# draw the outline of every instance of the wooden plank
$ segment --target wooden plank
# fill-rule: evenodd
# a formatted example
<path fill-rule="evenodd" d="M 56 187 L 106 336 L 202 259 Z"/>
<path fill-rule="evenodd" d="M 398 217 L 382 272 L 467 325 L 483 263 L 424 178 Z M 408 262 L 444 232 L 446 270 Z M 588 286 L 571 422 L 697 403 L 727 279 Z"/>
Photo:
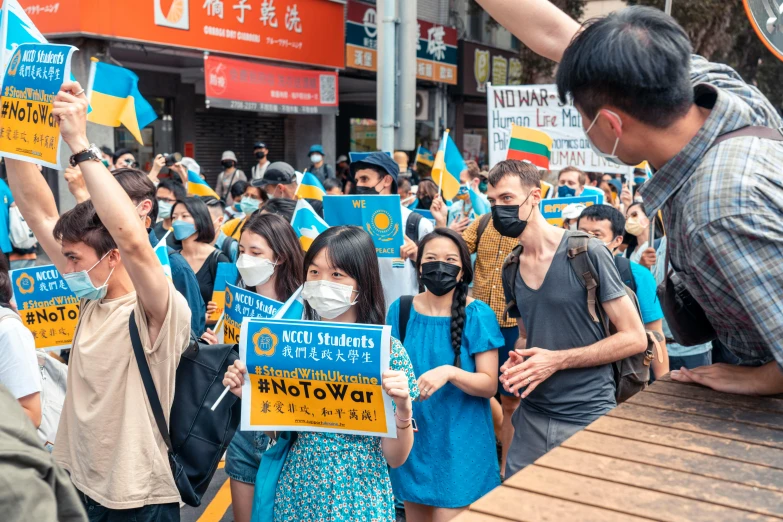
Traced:
<path fill-rule="evenodd" d="M 619 439 L 592 433 L 579 433 L 567 441 L 576 443 L 548 453 L 536 461 L 535 465 L 623 484 L 629 484 L 646 489 L 712 503 L 741 510 L 783 518 L 783 491 L 772 491 L 747 485 L 672 469 L 665 465 L 645 464 L 621 459 L 636 448 L 639 453 L 645 453 L 648 445 L 624 440 L 621 448 L 613 448 L 623 455 L 620 459 L 580 450 L 585 447 L 593 449 L 603 447 L 605 452 L 608 444 L 616 444 Z M 707 464 L 713 473 L 729 476 L 723 465 L 731 462 L 724 459 L 697 455 L 698 460 L 710 460 Z M 687 452 L 670 449 L 669 461 L 676 460 L 679 453 L 684 468 L 690 467 L 692 462 Z M 582 448 L 571 449 L 578 446 Z"/>
<path fill-rule="evenodd" d="M 632 522 L 649 521 L 650 519 L 631 516 L 626 514 L 587 505 L 580 503 L 575 499 L 565 499 L 555 498 L 546 494 L 540 494 L 509 487 L 501 486 L 477 501 L 470 508 L 471 512 L 477 512 L 488 515 L 508 518 L 516 522 L 541 522 L 545 521 L 558 522 L 569 520 L 578 520 L 582 522 Z"/>
<path fill-rule="evenodd" d="M 783 414 L 783 400 L 769 397 L 746 396 L 717 392 L 707 388 L 674 382 L 661 382 L 657 381 L 645 392 L 706 401 L 716 404 L 725 404 L 739 408 Z"/>
<path fill-rule="evenodd" d="M 783 436 L 780 431 L 747 424 L 743 424 L 715 418 L 653 408 L 632 404 L 626 402 L 606 414 L 612 417 L 633 420 L 655 425 L 721 437 L 742 442 L 783 449 Z"/>
<path fill-rule="evenodd" d="M 451 520 L 455 522 L 511 522 L 511 519 L 505 518 L 501 518 L 477 512 L 470 511 L 466 511 Z"/>
<path fill-rule="evenodd" d="M 663 377 L 657 379 L 648 389 L 652 388 L 659 382 L 666 382 L 679 384 L 685 386 L 710 390 L 710 389 L 698 384 L 694 383 L 685 383 L 673 380 L 670 373 L 666 373 Z M 767 399 L 770 398 L 774 399 L 783 400 L 783 393 L 781 394 L 777 394 L 765 396 L 763 399 Z"/>
<path fill-rule="evenodd" d="M 654 393 L 639 393 L 628 400 L 625 404 L 633 404 L 696 415 L 754 425 L 783 431 L 783 415 L 773 414 L 764 411 L 750 410 L 698 400 L 662 395 Z M 783 434 L 779 435 L 783 439 Z"/>
<path fill-rule="evenodd" d="M 779 470 L 783 470 L 783 449 L 772 448 L 703 434 L 699 434 L 667 427 L 656 426 L 641 422 L 626 420 L 609 416 L 605 416 L 600 418 L 587 427 L 583 432 L 594 432 L 667 447 L 680 449 L 706 455 L 720 456 L 727 459 L 770 467 Z"/>
<path fill-rule="evenodd" d="M 704 502 L 649 490 L 624 484 L 619 484 L 542 467 L 535 465 L 529 466 L 506 481 L 505 486 L 574 501 L 597 507 L 668 522 L 670 521 L 711 522 L 727 520 L 758 520 L 779 521 L 779 519 Z"/>

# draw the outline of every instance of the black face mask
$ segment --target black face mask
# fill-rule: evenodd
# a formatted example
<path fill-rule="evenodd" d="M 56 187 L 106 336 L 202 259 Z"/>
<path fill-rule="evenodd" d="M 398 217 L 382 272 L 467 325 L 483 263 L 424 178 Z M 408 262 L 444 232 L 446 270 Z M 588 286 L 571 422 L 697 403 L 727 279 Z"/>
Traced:
<path fill-rule="evenodd" d="M 255 155 L 256 159 L 260 160 L 265 158 L 266 157 L 266 153 L 262 152 L 256 152 Z"/>
<path fill-rule="evenodd" d="M 457 277 L 461 269 L 459 266 L 440 261 L 434 261 L 421 264 L 421 280 L 428 291 L 437 296 L 443 296 L 455 288 L 458 284 Z"/>
<path fill-rule="evenodd" d="M 234 163 L 231 161 L 225 161 L 221 163 L 224 169 L 228 169 L 234 166 Z"/>
<path fill-rule="evenodd" d="M 352 190 L 353 194 L 358 195 L 379 195 L 379 193 L 375 187 L 369 187 L 359 186 L 355 185 Z"/>
<path fill-rule="evenodd" d="M 418 199 L 419 202 L 418 207 L 422 209 L 428 210 L 431 208 L 432 202 L 433 201 L 432 197 L 423 197 Z"/>
<path fill-rule="evenodd" d="M 533 211 L 532 207 L 526 220 L 519 219 L 519 210 L 522 205 L 495 205 L 492 209 L 492 215 L 493 225 L 498 232 L 503 236 L 515 239 L 522 235 L 526 227 L 529 218 Z M 523 203 L 523 204 L 530 198 L 530 193 Z"/>

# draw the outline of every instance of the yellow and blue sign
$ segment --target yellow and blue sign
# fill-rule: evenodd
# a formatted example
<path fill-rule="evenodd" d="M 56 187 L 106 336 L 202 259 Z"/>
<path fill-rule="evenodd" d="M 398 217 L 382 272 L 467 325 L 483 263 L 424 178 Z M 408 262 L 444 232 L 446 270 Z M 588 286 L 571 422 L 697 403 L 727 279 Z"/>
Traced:
<path fill-rule="evenodd" d="M 598 204 L 602 204 L 604 198 L 594 195 L 588 196 L 569 197 L 550 199 L 543 199 L 540 203 L 540 209 L 543 217 L 551 224 L 557 226 L 561 226 L 563 222 L 562 216 L 562 212 L 565 207 L 570 204 L 584 204 L 586 207 Z"/>
<path fill-rule="evenodd" d="M 299 239 L 302 248 L 306 253 L 317 236 L 324 232 L 329 226 L 315 211 L 309 203 L 303 199 L 298 199 L 291 222 L 293 228 Z"/>
<path fill-rule="evenodd" d="M 243 390 L 242 413 L 241 430 L 324 432 L 389 437 L 396 437 L 391 400 L 382 390 L 382 373 L 389 369 L 390 351 L 390 326 L 384 326 L 308 321 L 248 318 L 242 322 L 240 356 L 249 371 Z"/>
<path fill-rule="evenodd" d="M 435 158 L 431 173 L 432 179 L 441 188 L 444 200 L 452 200 L 459 192 L 461 185 L 460 178 L 461 172 L 468 168 L 459 150 L 451 138 L 448 130 L 445 131 Z"/>
<path fill-rule="evenodd" d="M 13 270 L 10 274 L 14 295 L 22 322 L 33 335 L 37 349 L 47 350 L 69 348 L 72 344 L 79 313 L 79 300 L 74 295 L 54 265 L 43 266 Z"/>
<path fill-rule="evenodd" d="M 311 199 L 322 201 L 327 192 L 317 177 L 313 174 L 309 172 L 305 172 L 295 194 L 298 198 Z"/>
<path fill-rule="evenodd" d="M 94 123 L 118 128 L 121 124 L 127 128 L 139 143 L 143 144 L 141 130 L 157 118 L 157 115 L 152 107 L 142 96 L 138 87 L 138 76 L 130 70 L 111 64 L 100 62 L 96 58 L 92 58 L 88 91 L 92 110 L 88 116 L 88 120 Z"/>
<path fill-rule="evenodd" d="M 225 287 L 225 306 L 224 337 L 224 343 L 229 344 L 239 343 L 241 326 L 244 318 L 269 318 L 274 317 L 283 305 L 283 303 L 257 294 L 251 291 L 243 289 L 228 283 Z"/>
<path fill-rule="evenodd" d="M 371 195 L 369 196 L 325 196 L 324 201 L 324 217 L 331 226 L 349 225 L 360 226 L 372 237 L 378 257 L 385 257 L 400 258 L 400 249 L 404 241 L 404 234 L 400 199 L 399 195 Z"/>
<path fill-rule="evenodd" d="M 207 326 L 216 324 L 222 314 L 224 313 L 226 301 L 226 290 L 227 284 L 236 283 L 239 277 L 238 271 L 234 263 L 219 263 L 217 267 L 212 298 L 212 302 L 216 303 L 217 307 L 216 311 L 208 315 L 206 319 Z"/>
<path fill-rule="evenodd" d="M 52 113 L 54 100 L 63 82 L 70 77 L 71 56 L 75 48 L 71 46 L 41 43 L 28 43 L 19 45 L 9 61 L 0 94 L 0 105 L 2 109 L 0 128 L 0 156 L 21 160 L 56 169 L 62 169 L 59 163 L 61 140 L 58 120 Z"/>

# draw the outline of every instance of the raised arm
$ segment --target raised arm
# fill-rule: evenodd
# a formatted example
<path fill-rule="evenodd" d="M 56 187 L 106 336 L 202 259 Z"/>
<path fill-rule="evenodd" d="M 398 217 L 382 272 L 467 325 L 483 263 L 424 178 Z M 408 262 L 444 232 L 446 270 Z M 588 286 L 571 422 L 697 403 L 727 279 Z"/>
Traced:
<path fill-rule="evenodd" d="M 557 62 L 561 60 L 564 51 L 574 36 L 580 29 L 580 25 L 548 0 L 477 0 L 480 5 L 497 21 L 518 38 L 525 45 L 538 54 Z"/>
<path fill-rule="evenodd" d="M 119 248 L 123 264 L 132 281 L 138 297 L 146 313 L 153 342 L 166 317 L 168 306 L 167 280 L 149 241 L 149 237 L 134 205 L 124 190 L 100 161 L 84 161 L 80 166 L 86 186 L 98 215 Z M 80 152 L 91 146 L 86 135 L 86 119 L 88 103 L 78 82 L 65 82 L 55 100 L 53 114 L 59 118 L 61 133 L 65 141 L 74 152 Z M 77 97 L 70 93 L 83 93 Z"/>
<path fill-rule="evenodd" d="M 62 253 L 62 246 L 54 237 L 52 232 L 59 218 L 58 212 L 54 197 L 45 179 L 35 164 L 6 158 L 8 181 L 15 201 L 27 223 L 48 256 L 60 272 L 64 273 L 66 266 L 66 260 Z"/>

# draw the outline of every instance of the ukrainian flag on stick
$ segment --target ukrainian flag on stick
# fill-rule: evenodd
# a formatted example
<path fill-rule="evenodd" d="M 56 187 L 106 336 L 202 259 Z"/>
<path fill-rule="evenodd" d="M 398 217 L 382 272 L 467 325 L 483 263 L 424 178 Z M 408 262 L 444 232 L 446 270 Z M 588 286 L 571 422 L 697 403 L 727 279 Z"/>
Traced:
<path fill-rule="evenodd" d="M 511 137 L 507 154 L 507 160 L 518 160 L 527 161 L 542 169 L 549 169 L 553 139 L 545 132 L 535 129 L 512 125 Z"/>
<path fill-rule="evenodd" d="M 306 252 L 318 235 L 328 229 L 329 225 L 317 214 L 309 203 L 304 199 L 298 199 L 296 207 L 291 221 L 291 225 L 299 238 L 302 249 Z"/>
<path fill-rule="evenodd" d="M 461 185 L 460 180 L 460 175 L 462 171 L 468 169 L 461 154 L 454 143 L 449 134 L 449 130 L 446 130 L 440 143 L 439 149 L 436 155 L 432 169 L 431 175 L 434 182 L 438 183 L 439 189 L 442 190 L 444 200 L 452 200 L 457 194 Z"/>
<path fill-rule="evenodd" d="M 313 199 L 321 201 L 326 193 L 325 189 L 321 183 L 315 175 L 309 172 L 305 172 L 303 175 L 295 194 L 299 199 Z"/>
<path fill-rule="evenodd" d="M 431 152 L 427 149 L 422 146 L 418 146 L 415 163 L 420 163 L 427 166 L 432 167 L 435 159 Z"/>
<path fill-rule="evenodd" d="M 138 88 L 138 76 L 130 70 L 121 67 L 101 62 L 93 57 L 91 66 L 88 93 L 92 111 L 88 115 L 88 121 L 98 124 L 113 127 L 119 127 L 121 123 L 128 129 L 138 142 L 143 144 L 140 130 L 156 119 L 157 115 L 150 104 L 143 98 Z"/>
<path fill-rule="evenodd" d="M 216 199 L 220 199 L 216 193 L 199 175 L 192 171 L 188 170 L 188 181 L 187 186 L 188 194 L 193 196 L 208 197 L 213 197 Z"/>
<path fill-rule="evenodd" d="M 170 229 L 158 243 L 154 248 L 155 253 L 162 266 L 165 275 L 171 282 L 172 278 L 172 271 L 168 253 L 167 238 L 171 231 Z"/>

